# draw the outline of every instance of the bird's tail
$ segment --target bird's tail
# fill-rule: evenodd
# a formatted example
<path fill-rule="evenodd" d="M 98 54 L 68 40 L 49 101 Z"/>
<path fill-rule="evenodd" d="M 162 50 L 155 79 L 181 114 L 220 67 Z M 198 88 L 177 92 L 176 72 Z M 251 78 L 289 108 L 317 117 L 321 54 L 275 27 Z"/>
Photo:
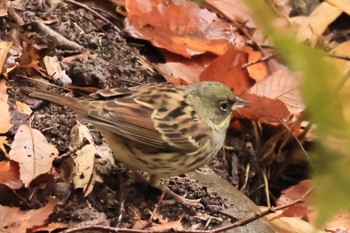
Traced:
<path fill-rule="evenodd" d="M 49 101 L 55 103 L 59 105 L 66 106 L 70 108 L 76 112 L 82 117 L 87 117 L 88 110 L 88 106 L 84 102 L 73 98 L 55 94 L 50 92 L 41 90 L 37 90 L 33 88 L 27 87 L 21 87 L 20 90 L 27 95 L 31 97 Z"/>

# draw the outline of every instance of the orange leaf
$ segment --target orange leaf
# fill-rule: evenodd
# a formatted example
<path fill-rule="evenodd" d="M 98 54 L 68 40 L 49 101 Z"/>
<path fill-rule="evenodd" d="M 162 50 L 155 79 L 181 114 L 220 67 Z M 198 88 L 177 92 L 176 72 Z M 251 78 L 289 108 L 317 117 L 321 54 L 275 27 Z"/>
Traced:
<path fill-rule="evenodd" d="M 19 168 L 18 163 L 11 161 L 3 161 L 1 162 L 0 163 L 0 183 L 4 184 L 13 189 L 18 189 L 22 187 L 24 185 L 23 184 L 19 177 Z"/>
<path fill-rule="evenodd" d="M 301 198 L 307 193 L 310 191 L 311 187 L 310 180 L 304 180 L 299 183 L 295 185 L 290 187 L 282 192 L 282 194 L 275 204 L 278 206 L 280 206 L 288 204 Z M 274 218 L 285 217 L 299 217 L 301 218 L 306 216 L 310 210 L 309 211 L 309 206 L 310 205 L 305 202 L 301 204 L 297 204 L 290 207 L 285 210 L 279 215 Z"/>
<path fill-rule="evenodd" d="M 258 63 L 251 65 L 248 66 L 247 69 L 250 76 L 252 78 L 257 81 L 259 81 L 263 79 L 268 75 L 268 71 L 267 67 L 264 62 L 258 62 Z M 257 51 L 248 46 L 245 46 L 244 49 L 249 55 L 248 57 L 248 61 L 249 63 L 258 61 L 262 59 L 263 55 L 261 51 Z"/>
<path fill-rule="evenodd" d="M 290 119 L 291 115 L 284 103 L 280 100 L 276 100 L 261 96 L 246 93 L 239 96 L 241 97 L 249 102 L 249 106 L 245 108 L 241 108 L 237 111 L 240 117 L 244 117 L 250 119 L 258 120 L 261 122 L 270 124 L 274 125 L 278 125 L 282 122 L 286 122 Z"/>
<path fill-rule="evenodd" d="M 45 226 L 39 227 L 32 230 L 32 232 L 52 232 L 59 229 L 63 229 L 68 227 L 68 224 L 59 222 L 52 222 Z"/>
<path fill-rule="evenodd" d="M 310 180 L 303 180 L 297 184 L 288 188 L 284 190 L 283 191 L 281 197 L 276 201 L 276 205 L 279 206 L 288 204 L 299 199 L 305 195 L 311 188 L 311 184 Z"/>
<path fill-rule="evenodd" d="M 59 201 L 58 199 L 51 199 L 45 206 L 39 209 L 26 211 L 22 211 L 17 207 L 12 207 L 0 206 L 0 232 L 11 232 L 24 233 L 28 231 L 26 230 L 32 228 L 35 226 L 39 226 L 43 225 L 53 211 L 55 207 Z"/>
<path fill-rule="evenodd" d="M 244 52 L 232 46 L 225 54 L 217 58 L 209 64 L 209 66 L 201 73 L 200 77 L 200 81 L 219 81 L 225 84 L 229 87 L 232 88 L 235 94 L 240 94 L 248 90 L 252 86 L 254 85 L 255 81 L 249 77 L 246 71 L 242 69 L 242 65 L 247 62 L 247 54 Z"/>
<path fill-rule="evenodd" d="M 171 1 L 133 0 L 126 0 L 126 8 L 128 12 L 128 16 L 125 22 L 125 30 L 133 37 L 149 40 L 153 45 L 181 55 L 185 57 L 189 57 L 207 52 L 211 52 L 219 55 L 225 52 L 229 41 L 237 46 L 243 44 L 243 38 L 232 31 L 232 26 L 218 17 L 215 13 L 210 12 L 205 9 L 201 9 L 196 5 L 192 3 L 185 5 L 174 5 Z"/>

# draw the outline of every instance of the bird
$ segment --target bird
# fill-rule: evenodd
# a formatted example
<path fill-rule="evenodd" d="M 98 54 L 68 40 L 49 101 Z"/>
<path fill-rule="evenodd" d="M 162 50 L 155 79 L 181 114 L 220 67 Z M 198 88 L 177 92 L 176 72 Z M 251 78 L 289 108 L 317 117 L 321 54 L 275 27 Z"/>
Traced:
<path fill-rule="evenodd" d="M 214 157 L 223 146 L 228 128 L 234 111 L 247 105 L 247 101 L 235 95 L 231 89 L 218 81 L 207 81 L 187 86 L 168 83 L 142 84 L 136 87 L 103 89 L 89 95 L 78 98 L 69 97 L 29 87 L 22 87 L 21 91 L 31 97 L 46 100 L 56 104 L 69 107 L 81 117 L 92 123 L 104 136 L 116 159 L 120 161 L 133 170 L 147 172 L 150 176 L 148 181 L 151 186 L 159 188 L 175 197 L 177 201 L 186 205 L 191 205 L 191 201 L 173 192 L 161 183 L 161 179 L 183 174 L 196 169 L 200 167 Z"/>

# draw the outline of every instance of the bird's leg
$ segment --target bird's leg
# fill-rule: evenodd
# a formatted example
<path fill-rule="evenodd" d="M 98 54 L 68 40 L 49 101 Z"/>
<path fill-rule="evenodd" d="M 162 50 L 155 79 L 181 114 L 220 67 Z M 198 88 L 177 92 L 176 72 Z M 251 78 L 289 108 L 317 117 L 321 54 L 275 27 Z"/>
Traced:
<path fill-rule="evenodd" d="M 188 207 L 192 207 L 205 209 L 204 208 L 204 206 L 200 203 L 200 199 L 194 199 L 196 200 L 190 199 L 188 199 L 183 196 L 178 195 L 161 182 L 160 183 L 160 179 L 157 176 L 151 175 L 149 181 L 149 182 L 152 186 L 157 188 L 170 195 L 174 198 L 176 202 L 180 203 Z"/>
<path fill-rule="evenodd" d="M 159 177 L 155 176 L 156 175 L 151 175 L 147 182 L 147 180 L 144 175 L 140 174 L 137 170 L 132 170 L 135 176 L 139 179 L 144 181 L 149 184 L 153 187 L 159 189 L 163 192 L 167 194 L 168 194 L 174 198 L 176 202 L 180 203 L 188 207 L 192 207 L 204 209 L 204 207 L 200 202 L 201 199 L 188 199 L 183 196 L 177 194 L 161 182 Z M 163 202 L 165 202 L 164 199 Z"/>

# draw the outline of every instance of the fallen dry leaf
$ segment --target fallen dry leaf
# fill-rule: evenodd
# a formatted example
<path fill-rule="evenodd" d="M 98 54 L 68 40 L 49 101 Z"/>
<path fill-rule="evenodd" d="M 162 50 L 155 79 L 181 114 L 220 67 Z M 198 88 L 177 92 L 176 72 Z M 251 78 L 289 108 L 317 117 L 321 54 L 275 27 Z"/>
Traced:
<path fill-rule="evenodd" d="M 33 229 L 32 228 L 32 232 L 52 232 L 59 229 L 64 229 L 68 227 L 68 224 L 59 222 L 52 222 L 48 224 L 48 225 L 40 227 Z"/>
<path fill-rule="evenodd" d="M 4 73 L 6 71 L 2 70 L 5 68 L 3 67 L 7 59 L 7 56 L 11 47 L 13 43 L 12 42 L 0 41 L 0 73 Z M 0 4 L 1 6 L 1 2 Z"/>
<path fill-rule="evenodd" d="M 328 26 L 330 24 L 337 18 L 339 17 L 342 12 L 342 10 L 335 6 L 326 2 L 322 2 L 310 15 L 307 19 L 302 21 L 296 36 L 297 40 L 302 42 L 307 41 L 313 46 L 315 46 L 321 36 Z"/>
<path fill-rule="evenodd" d="M 223 83 L 229 87 L 233 89 L 234 93 L 238 95 L 248 90 L 254 85 L 255 81 L 250 78 L 246 70 L 242 69 L 242 65 L 247 62 L 247 55 L 245 52 L 238 49 L 232 46 L 228 49 L 226 53 L 212 61 L 206 69 L 201 73 L 200 77 L 200 81 L 218 81 Z"/>
<path fill-rule="evenodd" d="M 165 77 L 168 82 L 173 82 L 174 79 L 177 80 L 181 79 L 182 80 L 189 84 L 194 84 L 199 82 L 199 77 L 204 68 L 198 65 L 194 64 L 191 67 L 190 65 L 178 62 L 166 62 L 168 63 L 164 63 L 156 64 L 157 69 L 159 70 L 161 74 Z"/>
<path fill-rule="evenodd" d="M 256 28 L 256 24 L 254 19 L 252 15 L 253 15 L 250 8 L 244 0 L 205 0 L 206 5 L 207 4 L 218 11 L 229 19 L 236 23 L 238 25 L 243 25 L 249 28 L 255 29 Z"/>
<path fill-rule="evenodd" d="M 280 125 L 282 121 L 284 123 L 289 121 L 291 115 L 284 103 L 282 101 L 252 94 L 245 93 L 239 96 L 241 97 L 249 102 L 249 106 L 245 108 L 241 108 L 237 110 L 237 114 L 241 117 L 260 121 L 260 122 L 269 124 L 274 125 Z"/>
<path fill-rule="evenodd" d="M 8 16 L 7 15 L 7 13 L 9 5 L 7 0 L 0 0 L 0 17 Z"/>
<path fill-rule="evenodd" d="M 325 233 L 327 232 L 318 229 L 311 224 L 303 220 L 298 217 L 282 217 L 276 218 L 276 216 L 280 216 L 283 211 L 278 211 L 278 212 L 267 215 L 266 217 L 273 226 L 276 232 L 283 233 L 311 233 L 309 232 L 316 233 Z M 268 207 L 264 207 L 260 209 L 263 211 Z"/>
<path fill-rule="evenodd" d="M 12 124 L 11 123 L 11 115 L 9 111 L 9 106 L 7 102 L 8 100 L 7 89 L 6 80 L 0 80 L 0 134 L 5 133 L 14 125 Z"/>
<path fill-rule="evenodd" d="M 17 163 L 13 161 L 1 161 L 0 164 L 0 183 L 6 185 L 12 189 L 18 189 L 22 187 L 23 185 L 22 181 L 20 180 L 19 173 L 19 168 L 18 163 Z"/>
<path fill-rule="evenodd" d="M 64 86 L 68 84 L 72 84 L 72 81 L 70 77 L 66 74 L 65 70 L 62 70 L 59 62 L 56 56 L 51 57 L 49 56 L 45 56 L 43 59 L 44 64 L 48 75 L 57 83 L 63 84 Z"/>
<path fill-rule="evenodd" d="M 346 14 L 350 15 L 350 4 L 349 0 L 325 0 L 329 3 L 337 7 L 346 13 Z"/>
<path fill-rule="evenodd" d="M 286 190 L 282 191 L 282 195 L 280 196 L 276 202 L 276 206 L 282 206 L 288 204 L 301 198 L 311 190 L 311 185 L 310 180 L 303 180 L 297 184 L 286 189 Z M 291 206 L 283 211 L 280 215 L 279 215 L 274 218 L 285 217 L 297 217 L 302 218 L 307 216 L 307 215 L 310 211 L 310 205 L 306 200 L 302 203 Z M 310 196 L 308 194 L 306 198 Z"/>
<path fill-rule="evenodd" d="M 15 102 L 16 108 L 19 112 L 25 114 L 29 116 L 29 114 L 30 116 L 32 112 L 31 108 L 25 103 L 17 100 Z"/>
<path fill-rule="evenodd" d="M 290 113 L 295 114 L 302 112 L 305 108 L 301 95 L 299 88 L 301 80 L 301 74 L 293 73 L 285 67 L 280 66 L 279 70 L 275 71 L 275 72 L 265 79 L 256 83 L 249 91 L 249 93 L 270 98 L 271 99 L 277 99 L 283 102 L 287 107 Z"/>
<path fill-rule="evenodd" d="M 51 199 L 45 206 L 39 209 L 33 210 L 23 211 L 16 207 L 8 207 L 0 205 L 0 232 L 7 232 L 26 233 L 28 229 L 38 226 L 44 225 L 50 214 L 52 214 L 56 206 L 59 201 L 58 199 Z"/>
<path fill-rule="evenodd" d="M 229 42 L 237 46 L 242 46 L 244 41 L 241 36 L 234 32 L 232 25 L 217 17 L 217 15 L 205 9 L 201 9 L 193 3 L 189 2 L 185 5 L 176 5 L 170 1 L 147 1 L 143 0 L 133 1 L 127 0 L 126 7 L 128 14 L 125 23 L 125 29 L 132 37 L 148 40 L 155 46 L 162 48 L 185 57 L 189 57 L 207 52 L 211 52 L 219 55 L 224 53 Z"/>
<path fill-rule="evenodd" d="M 49 172 L 52 166 L 52 162 L 58 155 L 58 150 L 52 145 L 48 143 L 46 139 L 41 132 L 35 129 L 32 129 L 25 125 L 21 125 L 17 131 L 9 153 L 11 159 L 18 162 L 20 167 L 20 178 L 24 183 L 26 188 L 33 179 L 42 174 Z"/>
<path fill-rule="evenodd" d="M 169 52 L 165 50 L 161 50 L 162 54 L 166 58 L 166 63 L 159 63 L 155 65 L 167 80 L 169 82 L 178 83 L 177 80 L 184 80 L 178 84 L 184 83 L 187 84 L 194 84 L 199 82 L 200 73 L 218 56 L 210 53 L 206 53 L 198 56 L 193 57 L 189 59 L 179 55 Z"/>
<path fill-rule="evenodd" d="M 310 191 L 311 187 L 311 181 L 309 180 L 303 180 L 297 184 L 290 187 L 282 191 L 282 195 L 280 197 L 276 202 L 276 205 L 279 206 L 288 204 L 303 197 L 306 193 Z"/>
<path fill-rule="evenodd" d="M 348 232 L 350 228 L 350 212 L 345 212 L 331 218 L 326 224 L 325 228 L 327 231 L 328 232 Z"/>
<path fill-rule="evenodd" d="M 89 144 L 85 145 L 82 149 L 78 150 L 73 157 L 75 163 L 73 179 L 74 187 L 77 188 L 82 188 L 85 196 L 91 193 L 93 189 L 95 181 L 94 176 L 94 168 L 95 156 L 97 152 L 93 139 L 87 127 L 78 122 L 72 129 L 71 134 L 71 147 L 79 147 L 85 137 L 89 142 Z"/>
<path fill-rule="evenodd" d="M 18 62 L 20 67 L 28 69 L 33 69 L 35 70 L 44 76 L 46 76 L 42 71 L 42 70 L 39 64 L 40 60 L 39 50 L 36 48 L 35 48 L 34 44 L 28 43 L 23 42 L 23 52 L 21 56 L 19 57 Z"/>
<path fill-rule="evenodd" d="M 248 66 L 247 69 L 250 76 L 252 78 L 257 81 L 263 80 L 263 79 L 267 77 L 268 73 L 268 69 L 265 63 L 263 62 L 258 62 L 258 63 L 251 65 Z M 263 55 L 261 51 L 254 50 L 254 49 L 248 46 L 247 46 L 245 47 L 244 48 L 244 52 L 245 51 L 249 54 L 248 59 L 248 63 L 256 62 L 257 61 L 261 61 Z"/>

